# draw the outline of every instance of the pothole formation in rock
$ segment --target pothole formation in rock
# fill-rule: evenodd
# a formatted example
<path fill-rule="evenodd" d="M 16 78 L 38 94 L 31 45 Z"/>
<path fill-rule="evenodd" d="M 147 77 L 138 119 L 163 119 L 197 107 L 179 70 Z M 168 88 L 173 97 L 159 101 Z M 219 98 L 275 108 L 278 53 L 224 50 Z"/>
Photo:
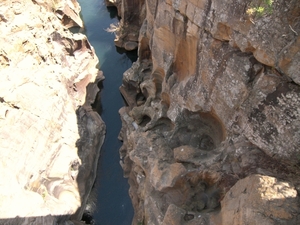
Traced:
<path fill-rule="evenodd" d="M 212 211 L 218 209 L 221 194 L 217 184 L 221 177 L 219 173 L 208 170 L 209 165 L 216 163 L 220 158 L 219 146 L 226 136 L 222 123 L 213 113 L 205 112 L 192 112 L 186 109 L 180 110 L 173 121 L 168 116 L 169 103 L 167 95 L 161 94 L 163 78 L 162 72 L 158 69 L 151 73 L 151 63 L 145 61 L 141 64 L 137 63 L 124 74 L 123 84 L 120 90 L 129 106 L 120 110 L 123 126 L 120 136 L 124 143 L 120 151 L 122 159 L 121 163 L 126 175 L 130 177 L 131 188 L 130 192 L 137 212 L 145 210 L 152 200 L 156 201 L 160 212 L 166 212 L 170 204 L 180 208 L 186 211 L 182 218 L 186 221 L 192 220 L 196 214 Z M 135 215 L 142 218 L 152 215 Z M 137 202 L 144 198 L 146 202 Z M 151 197 L 147 192 L 152 192 Z"/>
<path fill-rule="evenodd" d="M 226 130 L 222 121 L 214 112 L 191 111 L 185 108 L 177 107 L 172 103 L 166 89 L 165 80 L 165 73 L 159 68 L 154 69 L 151 60 L 143 59 L 133 65 L 124 75 L 123 83 L 120 89 L 128 105 L 120 110 L 123 126 L 119 138 L 123 140 L 123 145 L 120 150 L 121 162 L 125 176 L 129 177 L 130 193 L 135 210 L 135 216 L 134 221 L 144 221 L 155 224 L 171 224 L 175 221 L 181 224 L 206 224 L 211 218 L 211 212 L 219 212 L 221 201 L 228 190 L 240 179 L 255 173 L 274 176 L 283 179 L 287 176 L 294 177 L 298 174 L 291 168 L 287 168 L 275 159 L 269 156 L 243 136 L 230 133 Z"/>
<path fill-rule="evenodd" d="M 139 34 L 139 61 L 125 73 L 121 91 L 129 106 L 120 110 L 123 126 L 120 136 L 124 143 L 120 151 L 122 160 L 121 164 L 130 183 L 130 192 L 135 210 L 134 223 L 147 224 L 179 225 L 188 224 L 236 224 L 248 222 L 270 224 L 294 224 L 299 214 L 299 207 L 291 208 L 298 199 L 295 190 L 300 191 L 298 159 L 299 127 L 299 100 L 299 81 L 296 77 L 299 71 L 293 62 L 299 61 L 299 49 L 295 47 L 298 41 L 290 26 L 299 28 L 297 20 L 288 20 L 300 6 L 295 1 L 289 5 L 275 2 L 272 13 L 251 21 L 246 11 L 252 3 L 231 1 L 220 2 L 204 1 L 166 1 L 159 4 L 155 1 L 146 1 L 145 6 L 147 13 Z M 264 186 L 261 175 L 273 177 L 287 181 L 293 197 L 282 197 L 285 205 L 280 212 L 264 206 L 284 203 L 247 195 L 248 191 L 242 183 L 255 181 L 258 186 Z M 255 179 L 246 179 L 253 174 L 261 174 Z M 257 196 L 263 196 L 265 191 L 259 188 Z M 249 208 L 256 212 L 247 217 Z M 254 202 L 262 207 L 251 207 Z M 282 12 L 291 12 L 285 17 Z M 219 205 L 220 200 L 222 207 L 220 212 Z"/>
<path fill-rule="evenodd" d="M 171 147 L 177 147 L 183 145 L 189 145 L 196 148 L 206 151 L 212 150 L 216 148 L 224 139 L 224 129 L 216 117 L 212 113 L 192 112 L 187 110 L 183 110 L 179 118 L 176 122 L 176 128 L 172 137 Z"/>
<path fill-rule="evenodd" d="M 188 172 L 178 179 L 173 187 L 167 188 L 162 191 L 166 200 L 169 204 L 173 204 L 184 209 L 185 210 L 190 213 L 209 212 L 218 208 L 220 201 L 220 192 L 215 185 L 219 178 L 218 174 L 205 171 L 205 172 L 198 171 L 194 171 Z"/>

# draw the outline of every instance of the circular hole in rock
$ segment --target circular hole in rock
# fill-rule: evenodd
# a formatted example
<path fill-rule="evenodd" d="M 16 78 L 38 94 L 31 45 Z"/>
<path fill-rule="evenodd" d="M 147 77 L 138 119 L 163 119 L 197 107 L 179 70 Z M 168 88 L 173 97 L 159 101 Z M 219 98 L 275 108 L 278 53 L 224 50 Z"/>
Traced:
<path fill-rule="evenodd" d="M 212 113 L 192 112 L 187 110 L 183 110 L 182 116 L 178 117 L 179 119 L 175 122 L 177 129 L 174 131 L 173 138 L 171 141 L 171 145 L 173 148 L 178 147 L 184 145 L 189 145 L 195 148 L 203 150 L 212 150 L 218 146 L 225 138 L 225 130 L 222 123 L 219 118 Z"/>
<path fill-rule="evenodd" d="M 139 125 L 143 127 L 145 127 L 151 120 L 151 118 L 149 116 L 145 115 L 143 115 L 141 123 Z"/>
<path fill-rule="evenodd" d="M 185 214 L 184 219 L 184 221 L 189 221 L 193 219 L 194 219 L 194 215 L 192 214 Z"/>
<path fill-rule="evenodd" d="M 201 136 L 199 143 L 199 148 L 205 150 L 212 150 L 215 146 L 213 139 L 209 136 L 205 134 Z"/>
<path fill-rule="evenodd" d="M 199 172 L 193 171 L 185 176 L 181 177 L 176 181 L 175 185 L 171 188 L 164 190 L 164 197 L 168 204 L 173 204 L 189 212 L 199 212 L 212 211 L 219 210 L 220 202 L 220 190 L 216 186 L 217 183 L 220 177 L 217 173 L 205 172 Z M 192 216 L 188 216 L 186 215 L 185 219 L 193 219 Z M 192 215 L 194 213 L 187 213 Z"/>
<path fill-rule="evenodd" d="M 146 99 L 144 95 L 142 93 L 138 93 L 136 96 L 136 102 L 137 106 L 139 106 L 145 103 Z"/>

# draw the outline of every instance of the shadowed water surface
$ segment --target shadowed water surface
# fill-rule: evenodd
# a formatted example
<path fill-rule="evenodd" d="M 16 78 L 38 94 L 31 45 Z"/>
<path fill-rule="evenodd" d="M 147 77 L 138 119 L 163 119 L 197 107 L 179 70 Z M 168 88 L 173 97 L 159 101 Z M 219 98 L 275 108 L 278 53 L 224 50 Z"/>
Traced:
<path fill-rule="evenodd" d="M 101 101 L 102 107 L 101 112 L 101 116 L 106 124 L 107 129 L 106 138 L 103 146 L 101 152 L 98 169 L 98 175 L 96 183 L 97 195 L 97 209 L 93 216 L 97 225 L 127 225 L 131 224 L 133 214 L 133 210 L 128 192 L 129 186 L 127 180 L 123 178 L 123 171 L 119 164 L 119 153 L 118 151 L 121 146 L 121 142 L 117 139 L 121 126 L 121 122 L 118 111 L 124 104 L 121 96 L 119 92 L 119 86 L 121 85 L 123 72 L 129 68 L 136 57 L 135 53 L 127 54 L 117 51 L 113 41 L 115 35 L 104 31 L 109 27 L 111 23 L 117 23 L 116 12 L 116 8 L 107 8 L 103 0 L 79 0 L 82 9 L 81 13 L 85 26 L 85 32 L 90 42 L 95 49 L 97 55 L 100 61 L 100 68 L 103 72 L 105 77 L 103 84 L 103 88 L 101 92 Z M 101 109 L 98 104 L 97 108 Z"/>

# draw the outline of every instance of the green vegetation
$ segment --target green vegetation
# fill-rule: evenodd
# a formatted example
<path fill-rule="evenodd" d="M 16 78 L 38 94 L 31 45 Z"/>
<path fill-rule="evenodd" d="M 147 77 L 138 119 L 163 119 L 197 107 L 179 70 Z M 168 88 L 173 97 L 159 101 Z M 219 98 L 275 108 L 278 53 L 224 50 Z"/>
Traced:
<path fill-rule="evenodd" d="M 272 13 L 273 7 L 272 9 L 273 0 L 264 0 L 260 1 L 260 4 L 252 4 L 251 3 L 250 8 L 247 9 L 246 13 L 250 16 L 258 16 L 260 17 L 264 15 Z"/>

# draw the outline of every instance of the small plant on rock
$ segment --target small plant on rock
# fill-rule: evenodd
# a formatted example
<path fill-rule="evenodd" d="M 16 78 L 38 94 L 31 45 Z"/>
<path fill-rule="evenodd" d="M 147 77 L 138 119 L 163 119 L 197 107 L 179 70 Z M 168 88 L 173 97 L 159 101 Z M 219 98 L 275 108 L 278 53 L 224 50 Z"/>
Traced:
<path fill-rule="evenodd" d="M 113 24 L 110 24 L 110 27 L 106 29 L 105 30 L 110 33 L 114 33 L 116 36 L 120 31 L 121 26 L 119 22 L 115 24 L 111 23 Z"/>
<path fill-rule="evenodd" d="M 253 4 L 253 2 L 247 10 L 246 13 L 250 16 L 258 16 L 260 17 L 264 15 L 272 13 L 273 7 L 272 9 L 273 0 L 264 0 L 259 2 L 261 3 L 259 4 Z"/>

